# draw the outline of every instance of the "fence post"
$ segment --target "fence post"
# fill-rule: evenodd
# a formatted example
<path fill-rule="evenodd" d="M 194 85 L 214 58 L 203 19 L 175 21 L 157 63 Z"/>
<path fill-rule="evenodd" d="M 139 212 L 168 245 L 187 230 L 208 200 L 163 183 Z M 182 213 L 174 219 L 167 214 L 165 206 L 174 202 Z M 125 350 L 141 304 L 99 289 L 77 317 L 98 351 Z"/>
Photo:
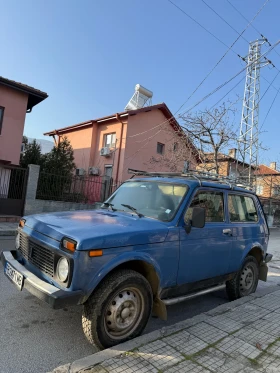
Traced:
<path fill-rule="evenodd" d="M 26 189 L 26 194 L 24 208 L 24 215 L 28 214 L 30 212 L 28 211 L 32 209 L 32 202 L 33 204 L 36 199 L 36 197 L 38 182 L 40 169 L 40 165 L 35 165 L 32 164 L 28 165 L 28 177 Z"/>
<path fill-rule="evenodd" d="M 100 198 L 101 202 L 105 201 L 109 196 L 110 194 L 110 182 L 111 178 L 108 176 L 103 176 L 102 179 L 101 195 Z"/>

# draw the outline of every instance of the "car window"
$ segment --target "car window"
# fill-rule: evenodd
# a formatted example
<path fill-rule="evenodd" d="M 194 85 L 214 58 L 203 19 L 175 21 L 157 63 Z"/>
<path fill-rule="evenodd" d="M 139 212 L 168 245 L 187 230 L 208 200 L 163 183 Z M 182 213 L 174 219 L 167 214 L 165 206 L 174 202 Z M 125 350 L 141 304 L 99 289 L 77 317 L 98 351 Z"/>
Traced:
<path fill-rule="evenodd" d="M 258 216 L 257 212 L 253 198 L 247 196 L 230 194 L 228 198 L 228 205 L 230 221 L 233 222 L 257 222 L 258 220 Z"/>
<path fill-rule="evenodd" d="M 205 208 L 206 212 L 206 222 L 224 222 L 224 211 L 223 192 L 211 192 L 199 191 L 194 197 L 186 213 L 184 218 L 185 222 L 191 219 L 193 207 L 198 207 Z"/>
<path fill-rule="evenodd" d="M 129 205 L 137 209 L 137 211 L 145 216 L 157 219 L 163 221 L 171 221 L 178 209 L 183 198 L 188 190 L 188 185 L 181 185 L 156 181 L 131 181 L 123 184 L 121 186 L 106 202 L 112 204 L 115 209 L 120 210 L 130 211 L 129 209 L 124 207 L 123 204 Z"/>

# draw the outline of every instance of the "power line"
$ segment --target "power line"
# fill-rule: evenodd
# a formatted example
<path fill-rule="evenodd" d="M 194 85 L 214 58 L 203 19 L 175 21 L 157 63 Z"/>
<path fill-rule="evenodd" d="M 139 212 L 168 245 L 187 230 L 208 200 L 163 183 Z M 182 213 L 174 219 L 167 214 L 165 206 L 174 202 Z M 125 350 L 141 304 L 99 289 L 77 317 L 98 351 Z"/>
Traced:
<path fill-rule="evenodd" d="M 216 106 L 229 94 L 244 80 L 244 79 L 243 75 L 242 77 L 235 86 L 234 86 L 220 99 L 209 109 L 211 110 Z"/>
<path fill-rule="evenodd" d="M 212 73 L 225 57 L 229 51 L 231 51 L 237 55 L 237 56 L 243 60 L 244 60 L 240 55 L 235 52 L 232 48 L 247 29 L 252 23 L 262 10 L 264 7 L 270 0 L 266 0 L 264 4 L 262 6 L 257 12 L 251 21 L 247 21 L 249 22 L 245 28 L 241 33 L 238 33 L 238 37 L 235 40 L 227 50 L 224 54 L 215 65 L 202 81 L 200 83 L 187 99 L 179 108 L 176 112 L 175 115 L 179 112 L 196 92 L 200 87 Z M 190 18 L 208 32 L 208 30 L 192 17 L 181 8 L 175 4 L 170 0 L 167 0 L 176 7 L 187 16 Z M 215 35 L 213 35 L 210 31 L 210 34 L 214 36 L 216 39 Z M 224 45 L 226 44 L 222 42 Z"/>
<path fill-rule="evenodd" d="M 190 111 L 200 104 L 202 102 L 208 98 L 222 88 L 233 80 L 244 71 L 251 65 L 254 64 L 260 59 L 272 51 L 280 42 L 280 40 L 273 45 L 257 59 L 253 61 L 228 80 L 219 86 L 217 87 L 211 92 L 205 96 L 189 109 L 185 112 L 185 113 Z"/>
<path fill-rule="evenodd" d="M 261 126 L 260 129 L 260 131 L 263 127 L 270 112 L 279 93 L 280 91 L 280 89 L 278 89 L 274 98 L 265 117 Z"/>
<path fill-rule="evenodd" d="M 225 57 L 230 50 L 242 59 L 242 57 L 238 54 L 232 50 L 232 48 L 242 35 L 252 23 L 255 19 L 260 13 L 265 6 L 270 0 L 266 0 L 262 6 L 257 12 L 251 21 L 248 21 L 249 23 L 241 33 L 238 33 L 238 38 L 234 41 L 230 47 L 229 47 L 212 33 L 208 30 L 191 16 L 178 6 L 170 0 L 168 0 L 169 2 L 177 8 L 188 17 L 196 23 L 215 38 L 228 48 L 226 52 L 224 54 L 219 60 L 205 77 L 198 85 L 195 89 L 190 95 L 187 99 L 179 108 L 174 114 L 171 119 L 169 119 L 157 125 L 150 129 L 134 135 L 128 137 L 135 137 L 139 135 L 141 135 L 161 126 L 173 119 L 176 120 L 175 115 L 181 110 L 207 79 L 217 67 Z M 229 83 L 232 79 L 228 81 Z"/>
<path fill-rule="evenodd" d="M 274 82 L 278 76 L 280 72 L 280 70 L 278 70 L 278 72 L 271 82 L 270 81 L 269 85 L 261 97 L 259 101 L 260 103 L 261 101 L 265 96 L 268 91 L 271 87 Z"/>
<path fill-rule="evenodd" d="M 242 35 L 243 31 L 241 34 L 230 24 L 226 21 L 224 17 L 223 17 L 208 4 L 207 4 L 205 0 L 200 0 L 213 12 L 225 23 L 234 31 L 244 40 L 248 43 L 250 42 L 244 37 Z"/>
<path fill-rule="evenodd" d="M 205 27 L 194 18 L 185 11 L 180 7 L 173 2 L 174 1 L 168 0 L 169 2 L 184 14 L 189 18 L 203 29 L 208 33 L 222 44 L 228 48 L 229 48 L 226 43 L 225 43 L 214 34 Z M 266 0 L 268 1 L 270 0 Z"/>

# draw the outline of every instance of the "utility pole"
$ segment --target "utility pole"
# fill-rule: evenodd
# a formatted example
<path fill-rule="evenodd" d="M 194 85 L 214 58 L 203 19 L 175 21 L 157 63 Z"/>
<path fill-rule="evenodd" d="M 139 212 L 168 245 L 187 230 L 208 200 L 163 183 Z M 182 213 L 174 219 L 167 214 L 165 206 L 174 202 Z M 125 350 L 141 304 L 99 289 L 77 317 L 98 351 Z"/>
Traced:
<path fill-rule="evenodd" d="M 238 169 L 240 177 L 245 179 L 252 186 L 254 179 L 254 170 L 258 165 L 259 139 L 259 113 L 260 91 L 260 69 L 272 62 L 261 55 L 261 47 L 268 42 L 266 38 L 262 38 L 249 43 L 249 53 L 246 58 L 242 58 L 247 64 L 245 87 L 244 94 L 240 130 L 238 141 L 238 148 L 237 159 L 241 161 L 241 170 L 239 167 Z M 236 166 L 238 168 L 238 161 Z"/>

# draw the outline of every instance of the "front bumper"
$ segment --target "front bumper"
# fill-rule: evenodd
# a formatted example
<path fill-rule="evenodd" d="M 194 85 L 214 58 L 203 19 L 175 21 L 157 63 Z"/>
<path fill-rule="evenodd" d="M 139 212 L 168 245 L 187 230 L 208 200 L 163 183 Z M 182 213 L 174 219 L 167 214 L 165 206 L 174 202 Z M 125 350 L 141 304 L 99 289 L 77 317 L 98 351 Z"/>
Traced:
<path fill-rule="evenodd" d="M 1 260 L 5 268 L 6 261 L 24 277 L 23 287 L 27 290 L 32 294 L 38 298 L 49 304 L 52 308 L 57 309 L 63 308 L 67 306 L 75 305 L 79 304 L 83 297 L 82 291 L 65 291 L 58 288 L 40 279 L 35 275 L 29 271 L 14 258 L 11 251 L 5 251 L 1 253 Z"/>

